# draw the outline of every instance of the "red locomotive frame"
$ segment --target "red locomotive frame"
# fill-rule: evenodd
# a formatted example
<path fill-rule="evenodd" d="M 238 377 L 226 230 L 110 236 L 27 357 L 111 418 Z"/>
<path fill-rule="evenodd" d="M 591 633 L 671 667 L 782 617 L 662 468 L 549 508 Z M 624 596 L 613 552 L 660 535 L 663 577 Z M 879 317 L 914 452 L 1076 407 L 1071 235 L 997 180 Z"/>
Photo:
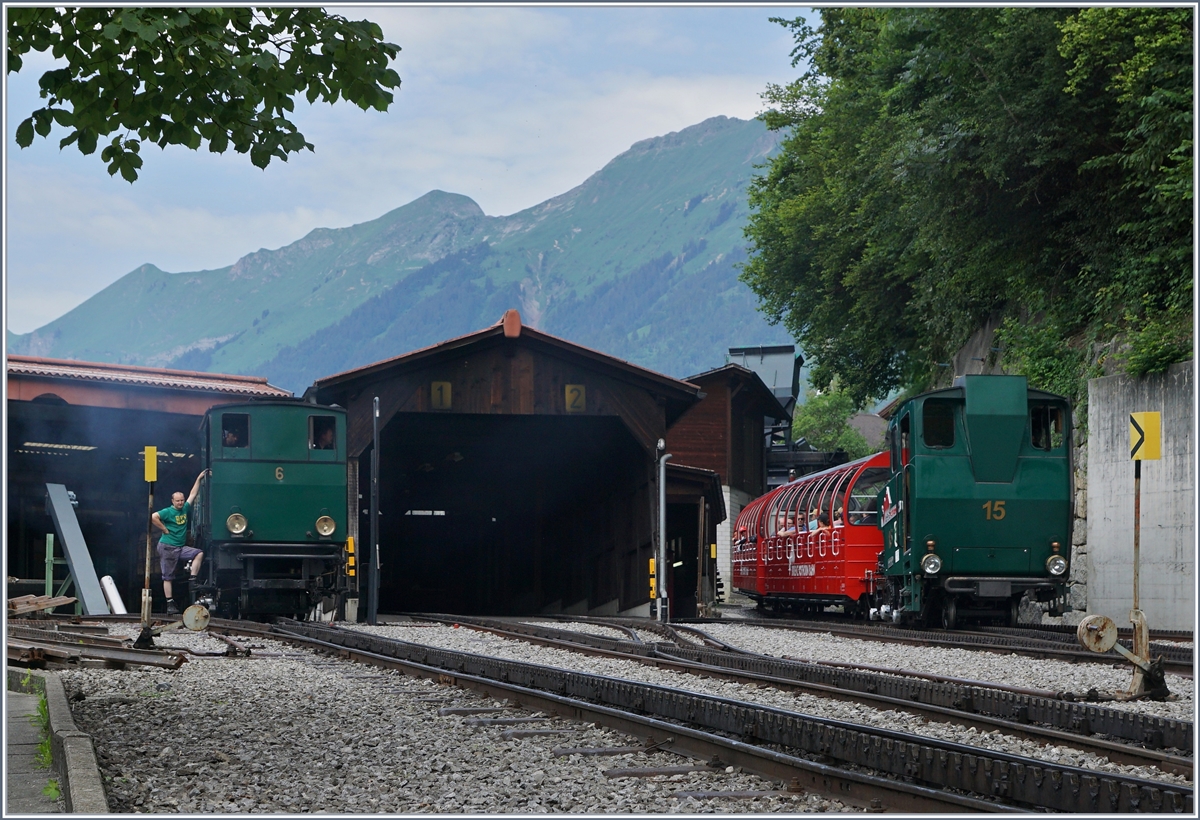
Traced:
<path fill-rule="evenodd" d="M 741 511 L 736 521 L 732 549 L 733 587 L 761 604 L 777 609 L 815 610 L 830 605 L 844 604 L 847 612 L 865 618 L 875 591 L 878 556 L 883 547 L 877 496 L 891 474 L 889 454 L 884 452 L 796 480 L 755 499 Z M 819 522 L 821 515 L 827 516 L 827 523 Z"/>

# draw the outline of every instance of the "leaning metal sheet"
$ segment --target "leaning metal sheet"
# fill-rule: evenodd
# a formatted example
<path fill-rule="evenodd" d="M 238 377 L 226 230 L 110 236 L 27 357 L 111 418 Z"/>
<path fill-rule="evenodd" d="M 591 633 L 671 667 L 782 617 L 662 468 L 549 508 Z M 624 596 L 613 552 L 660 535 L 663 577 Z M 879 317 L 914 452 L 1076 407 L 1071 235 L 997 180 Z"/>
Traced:
<path fill-rule="evenodd" d="M 110 611 L 72 505 L 64 485 L 46 483 L 51 513 L 58 537 L 63 546 L 69 568 L 74 579 L 77 596 L 81 602 L 85 615 L 108 615 Z"/>

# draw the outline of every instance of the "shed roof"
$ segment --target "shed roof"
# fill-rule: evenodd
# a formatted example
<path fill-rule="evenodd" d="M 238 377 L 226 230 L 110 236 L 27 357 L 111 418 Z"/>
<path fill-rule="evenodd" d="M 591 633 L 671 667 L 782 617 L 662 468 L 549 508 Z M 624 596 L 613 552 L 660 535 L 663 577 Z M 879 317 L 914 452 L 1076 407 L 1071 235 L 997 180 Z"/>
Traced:
<path fill-rule="evenodd" d="M 20 376 L 105 382 L 114 384 L 251 396 L 276 397 L 291 397 L 290 391 L 270 385 L 265 377 L 210 373 L 50 358 L 15 355 L 8 355 L 7 360 L 7 371 L 10 376 Z"/>
<path fill-rule="evenodd" d="M 744 384 L 749 391 L 762 402 L 764 415 L 777 419 L 789 419 L 790 415 L 776 396 L 756 372 L 735 363 L 731 363 L 688 377 L 687 381 L 703 387 L 722 377 L 732 378 Z"/>
<path fill-rule="evenodd" d="M 496 325 L 404 354 L 316 380 L 312 386 L 319 395 L 328 396 L 330 392 L 345 389 L 355 382 L 365 383 L 390 373 L 426 365 L 436 360 L 464 355 L 471 348 L 490 346 L 506 338 L 515 339 L 580 360 L 612 377 L 641 386 L 662 395 L 666 403 L 666 417 L 668 426 L 699 399 L 700 389 L 697 385 L 662 374 L 522 324 L 519 313 L 509 309 Z"/>

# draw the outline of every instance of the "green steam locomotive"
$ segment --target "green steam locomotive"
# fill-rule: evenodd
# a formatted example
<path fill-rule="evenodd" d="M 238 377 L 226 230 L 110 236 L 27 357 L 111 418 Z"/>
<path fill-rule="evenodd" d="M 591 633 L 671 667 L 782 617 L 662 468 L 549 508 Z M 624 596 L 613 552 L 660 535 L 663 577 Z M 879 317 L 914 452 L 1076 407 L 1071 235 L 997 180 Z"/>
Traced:
<path fill-rule="evenodd" d="M 1055 615 L 1068 609 L 1066 583 L 1071 559 L 1072 507 L 1071 410 L 1066 398 L 1029 388 L 1024 376 L 962 376 L 953 387 L 925 393 L 904 403 L 890 419 L 887 436 L 891 475 L 877 499 L 884 544 L 878 561 L 878 607 L 871 615 L 888 620 L 952 628 L 965 619 L 1005 620 L 1015 625 L 1021 597 L 1029 591 Z"/>
<path fill-rule="evenodd" d="M 221 405 L 208 410 L 202 425 L 202 459 L 211 472 L 197 506 L 195 544 L 206 552 L 198 599 L 221 617 L 285 615 L 302 618 L 335 613 L 342 607 L 353 573 L 352 543 L 347 544 L 347 500 L 346 413 L 342 408 L 320 406 L 296 400 Z"/>

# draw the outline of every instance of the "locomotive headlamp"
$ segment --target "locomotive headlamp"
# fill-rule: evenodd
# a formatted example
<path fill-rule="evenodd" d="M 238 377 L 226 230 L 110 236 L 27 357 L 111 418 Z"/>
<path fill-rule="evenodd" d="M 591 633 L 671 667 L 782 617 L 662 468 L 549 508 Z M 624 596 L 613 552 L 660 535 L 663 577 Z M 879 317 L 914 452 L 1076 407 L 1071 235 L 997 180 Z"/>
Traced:
<path fill-rule="evenodd" d="M 1046 568 L 1051 575 L 1060 576 L 1064 574 L 1067 568 L 1067 560 L 1060 555 L 1052 555 L 1047 559 Z"/>
<path fill-rule="evenodd" d="M 934 575 L 938 573 L 942 567 L 943 563 L 941 558 L 936 554 L 931 552 L 923 556 L 920 563 L 924 573 L 930 575 Z"/>
<path fill-rule="evenodd" d="M 320 536 L 326 537 L 330 536 L 334 531 L 336 527 L 335 521 L 329 516 L 323 515 L 316 520 L 315 527 Z"/>
<path fill-rule="evenodd" d="M 233 513 L 227 518 L 226 523 L 227 528 L 232 534 L 237 535 L 243 534 L 246 531 L 248 524 L 246 517 L 240 513 Z"/>

